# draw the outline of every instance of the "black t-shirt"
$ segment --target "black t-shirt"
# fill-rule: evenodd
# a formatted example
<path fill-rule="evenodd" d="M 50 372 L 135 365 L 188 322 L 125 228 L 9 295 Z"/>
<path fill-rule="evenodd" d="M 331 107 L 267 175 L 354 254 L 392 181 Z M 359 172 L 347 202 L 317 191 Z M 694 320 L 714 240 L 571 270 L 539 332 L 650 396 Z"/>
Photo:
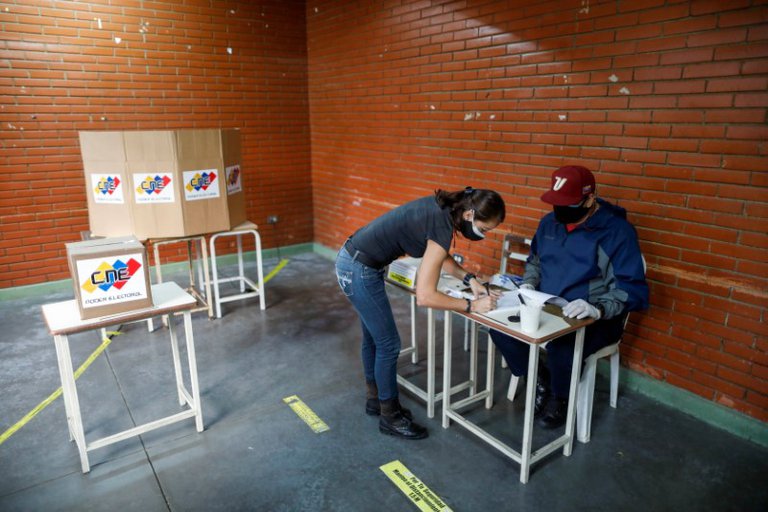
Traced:
<path fill-rule="evenodd" d="M 356 232 L 352 237 L 352 243 L 355 248 L 382 263 L 386 264 L 406 254 L 413 257 L 422 257 L 426 249 L 427 241 L 432 240 L 449 252 L 454 229 L 449 208 L 441 209 L 433 196 L 428 196 L 410 202 L 396 208 L 376 219 Z"/>

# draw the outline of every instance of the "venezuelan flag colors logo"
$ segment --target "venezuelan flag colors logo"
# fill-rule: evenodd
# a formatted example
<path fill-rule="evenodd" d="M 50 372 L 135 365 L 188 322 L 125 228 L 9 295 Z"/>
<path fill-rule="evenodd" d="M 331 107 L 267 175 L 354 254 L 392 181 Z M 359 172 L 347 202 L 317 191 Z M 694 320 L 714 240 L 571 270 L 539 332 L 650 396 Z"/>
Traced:
<path fill-rule="evenodd" d="M 147 175 L 137 188 L 137 193 L 150 195 L 154 194 L 158 195 L 162 193 L 165 188 L 171 183 L 171 178 L 166 175 L 161 176 L 156 174 L 154 177 Z"/>
<path fill-rule="evenodd" d="M 175 202 L 173 180 L 172 175 L 164 173 L 151 174 L 147 173 L 133 174 L 134 196 L 136 203 L 170 203 Z"/>
<path fill-rule="evenodd" d="M 123 193 L 124 188 L 120 174 L 91 174 L 92 198 L 95 203 L 116 203 L 121 204 L 124 202 Z"/>
<path fill-rule="evenodd" d="M 215 198 L 219 197 L 219 183 L 217 169 L 207 169 L 203 170 L 183 171 L 184 192 L 186 201 L 204 199 Z"/>
<path fill-rule="evenodd" d="M 135 273 L 141 268 L 141 264 L 132 257 L 127 262 L 117 259 L 111 264 L 103 261 L 90 276 L 81 284 L 81 288 L 89 293 L 94 293 L 98 288 L 105 292 L 109 291 L 113 287 L 118 290 L 122 289 Z"/>
<path fill-rule="evenodd" d="M 242 191 L 241 180 L 241 170 L 239 165 L 233 165 L 225 168 L 226 175 L 227 191 L 228 195 Z"/>
<path fill-rule="evenodd" d="M 206 191 L 213 183 L 217 177 L 214 171 L 209 173 L 205 171 L 201 174 L 197 171 L 192 178 L 186 185 L 186 190 L 190 192 L 193 190 L 198 191 Z"/>
<path fill-rule="evenodd" d="M 107 194 L 112 196 L 116 191 L 121 182 L 118 176 L 105 176 L 100 178 L 94 191 L 103 195 Z"/>

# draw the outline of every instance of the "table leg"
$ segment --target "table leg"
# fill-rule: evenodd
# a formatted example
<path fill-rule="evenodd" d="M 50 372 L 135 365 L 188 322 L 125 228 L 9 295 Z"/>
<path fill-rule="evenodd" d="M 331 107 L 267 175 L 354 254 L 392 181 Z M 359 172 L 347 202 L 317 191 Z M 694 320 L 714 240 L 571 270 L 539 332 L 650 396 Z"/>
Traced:
<path fill-rule="evenodd" d="M 427 308 L 428 325 L 427 344 L 428 359 L 427 368 L 428 375 L 427 378 L 427 414 L 428 418 L 434 418 L 435 400 L 435 368 L 436 364 L 435 330 L 434 310 L 431 308 Z M 444 397 L 446 395 L 444 387 Z"/>
<path fill-rule="evenodd" d="M 537 378 L 539 354 L 539 347 L 531 344 L 529 352 L 529 360 L 527 376 L 525 413 L 524 418 L 524 431 L 521 452 L 521 466 L 520 479 L 521 483 L 527 483 L 529 476 L 531 453 L 532 449 L 533 411 L 535 399 L 535 386 Z"/>
<path fill-rule="evenodd" d="M 470 381 L 470 386 L 469 393 L 471 397 L 477 393 L 478 348 L 477 337 L 478 332 L 477 327 L 477 323 L 473 322 L 469 324 L 467 319 L 465 317 L 465 336 L 467 336 L 467 331 L 469 331 L 470 343 L 470 373 L 469 377 Z"/>
<path fill-rule="evenodd" d="M 257 262 L 258 290 L 259 293 L 260 309 L 265 311 L 265 287 L 263 271 L 260 236 L 256 230 L 251 231 L 253 232 L 255 239 L 255 246 Z"/>
<path fill-rule="evenodd" d="M 216 318 L 221 318 L 221 310 L 217 262 L 215 243 L 218 235 L 213 235 L 210 240 L 210 247 L 212 272 L 211 273 L 213 293 L 213 300 L 215 304 L 215 314 Z"/>
<path fill-rule="evenodd" d="M 70 395 L 66 391 L 64 383 L 66 379 L 66 376 L 64 370 L 65 367 L 61 347 L 61 343 L 57 338 L 59 337 L 54 335 L 54 342 L 56 350 L 61 383 L 62 383 L 62 395 L 64 403 L 69 436 L 69 440 L 73 442 L 74 438 L 71 417 L 71 410 Z"/>
<path fill-rule="evenodd" d="M 162 274 L 160 262 L 160 257 L 158 243 L 156 242 L 152 244 L 153 250 L 153 254 L 155 266 L 156 282 L 157 284 L 162 283 Z M 154 321 L 150 316 L 147 321 L 148 332 L 154 332 Z"/>
<path fill-rule="evenodd" d="M 583 327 L 577 331 L 576 336 L 572 366 L 568 406 L 566 422 L 566 434 L 568 437 L 568 441 L 564 447 L 563 452 L 565 456 L 570 456 L 572 451 L 574 436 L 577 388 L 579 384 L 580 378 L 585 328 Z"/>
<path fill-rule="evenodd" d="M 184 320 L 185 336 L 186 341 L 190 376 L 195 413 L 197 431 L 202 432 L 204 428 L 197 371 L 196 356 L 195 351 L 191 317 L 191 314 L 188 310 L 183 313 Z"/>
<path fill-rule="evenodd" d="M 174 369 L 176 380 L 177 389 L 179 404 L 183 406 L 185 402 L 185 399 L 182 392 L 183 384 L 179 353 L 178 340 L 177 334 L 174 325 L 174 323 L 169 317 L 168 322 L 168 327 L 170 336 Z"/>
<path fill-rule="evenodd" d="M 245 291 L 244 269 L 242 251 L 242 235 L 238 234 L 236 237 L 237 248 L 238 264 L 238 273 L 240 288 L 240 293 L 244 293 Z"/>
<path fill-rule="evenodd" d="M 413 349 L 411 356 L 412 364 L 417 364 L 419 360 L 418 355 L 417 333 L 416 320 L 417 309 L 416 308 L 416 299 L 415 295 L 411 295 L 410 300 L 411 328 L 411 345 Z M 433 325 L 427 329 L 435 327 Z"/>
<path fill-rule="evenodd" d="M 193 249 L 194 240 L 187 240 L 187 252 L 188 274 L 188 278 L 191 288 L 195 288 L 194 266 Z"/>
<path fill-rule="evenodd" d="M 65 408 L 67 412 L 71 436 L 73 436 L 80 455 L 82 472 L 87 474 L 90 470 L 82 421 L 74 374 L 67 335 L 55 335 L 54 340 L 59 357 L 60 371 L 62 382 L 62 391 L 65 402 Z"/>
<path fill-rule="evenodd" d="M 445 430 L 449 427 L 450 421 L 448 417 L 447 412 L 450 407 L 451 399 L 451 378 L 452 326 L 450 320 L 451 311 L 445 311 L 444 328 L 444 354 L 443 383 L 443 403 L 442 426 Z"/>
<path fill-rule="evenodd" d="M 486 389 L 488 393 L 485 402 L 486 409 L 491 409 L 493 405 L 493 400 L 495 369 L 495 346 L 489 334 L 488 336 L 487 343 L 488 344 L 487 351 L 487 362 Z"/>
<path fill-rule="evenodd" d="M 203 279 L 201 286 L 204 286 L 205 299 L 208 306 L 208 315 L 209 319 L 214 318 L 213 309 L 213 304 L 211 298 L 211 285 L 209 276 L 208 257 L 207 249 L 204 236 L 200 238 L 200 243 L 202 255 Z"/>

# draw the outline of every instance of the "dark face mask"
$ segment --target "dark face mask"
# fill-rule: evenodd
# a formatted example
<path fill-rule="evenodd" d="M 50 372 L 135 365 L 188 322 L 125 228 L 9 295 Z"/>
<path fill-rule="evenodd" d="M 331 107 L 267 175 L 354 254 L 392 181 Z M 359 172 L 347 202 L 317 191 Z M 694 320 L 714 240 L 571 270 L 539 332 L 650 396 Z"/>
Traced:
<path fill-rule="evenodd" d="M 464 237 L 472 241 L 479 241 L 484 239 L 485 235 L 478 229 L 474 226 L 474 221 L 462 220 L 460 231 Z"/>
<path fill-rule="evenodd" d="M 584 207 L 586 200 L 581 202 L 578 206 L 553 206 L 554 216 L 557 221 L 563 224 L 571 224 L 580 220 L 588 214 L 590 207 Z"/>

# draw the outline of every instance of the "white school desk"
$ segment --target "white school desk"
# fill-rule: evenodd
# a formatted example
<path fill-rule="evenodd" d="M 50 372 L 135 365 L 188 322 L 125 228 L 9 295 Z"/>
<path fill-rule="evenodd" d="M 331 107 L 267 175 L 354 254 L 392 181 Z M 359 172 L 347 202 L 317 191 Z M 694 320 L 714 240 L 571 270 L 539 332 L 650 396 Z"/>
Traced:
<path fill-rule="evenodd" d="M 86 474 L 90 469 L 87 452 L 176 422 L 195 417 L 197 432 L 203 432 L 203 426 L 191 316 L 191 311 L 196 305 L 196 300 L 172 281 L 151 286 L 154 307 L 110 316 L 84 320 L 80 320 L 77 304 L 74 300 L 43 305 L 42 312 L 50 332 L 54 337 L 70 439 L 75 441 L 80 455 L 82 470 Z M 117 324 L 139 321 L 158 315 L 171 315 L 168 323 L 177 387 L 179 405 L 188 405 L 189 409 L 118 433 L 98 440 L 86 443 L 69 345 L 68 335 L 98 329 Z M 178 343 L 171 314 L 181 312 L 183 316 L 192 393 L 188 392 L 183 383 Z"/>
<path fill-rule="evenodd" d="M 426 403 L 427 418 L 433 418 L 436 403 L 443 400 L 447 386 L 440 393 L 436 393 L 435 387 L 436 359 L 436 345 L 434 308 L 427 308 L 427 388 L 423 389 L 408 380 L 404 376 L 397 374 L 397 380 L 398 384 Z M 450 387 L 450 393 L 455 394 L 469 388 L 470 396 L 476 393 L 477 373 L 477 335 L 476 330 L 472 330 L 470 357 L 469 379 Z M 386 282 L 409 293 L 411 304 L 410 308 L 411 318 L 411 346 L 401 351 L 401 356 L 411 354 L 413 364 L 418 363 L 418 357 L 416 339 L 416 313 L 415 290 L 405 287 L 401 283 L 385 278 Z M 448 275 L 441 275 L 437 287 L 439 291 L 453 290 L 457 292 L 466 288 L 462 281 Z"/>
<path fill-rule="evenodd" d="M 576 397 L 580 376 L 585 327 L 595 321 L 590 318 L 580 320 L 564 319 L 556 306 L 547 306 L 542 313 L 540 328 L 530 335 L 520 331 L 520 323 L 506 320 L 512 311 L 502 309 L 484 315 L 456 313 L 474 322 L 505 333 L 520 341 L 530 345 L 527 377 L 523 440 L 520 453 L 461 415 L 458 410 L 468 405 L 484 399 L 486 408 L 491 408 L 493 397 L 493 371 L 495 359 L 495 345 L 489 343 L 487 362 L 488 367 L 487 389 L 455 403 L 451 403 L 451 394 L 446 394 L 443 398 L 442 426 L 447 429 L 451 420 L 462 426 L 507 456 L 520 464 L 520 481 L 526 484 L 529 478 L 530 465 L 562 447 L 565 457 L 571 454 L 574 436 Z M 535 398 L 535 385 L 538 377 L 539 345 L 576 330 L 576 337 L 570 387 L 565 433 L 561 436 L 532 453 L 533 410 Z M 444 361 L 444 390 L 450 386 L 451 371 L 452 328 L 450 320 L 451 311 L 445 311 Z"/>

